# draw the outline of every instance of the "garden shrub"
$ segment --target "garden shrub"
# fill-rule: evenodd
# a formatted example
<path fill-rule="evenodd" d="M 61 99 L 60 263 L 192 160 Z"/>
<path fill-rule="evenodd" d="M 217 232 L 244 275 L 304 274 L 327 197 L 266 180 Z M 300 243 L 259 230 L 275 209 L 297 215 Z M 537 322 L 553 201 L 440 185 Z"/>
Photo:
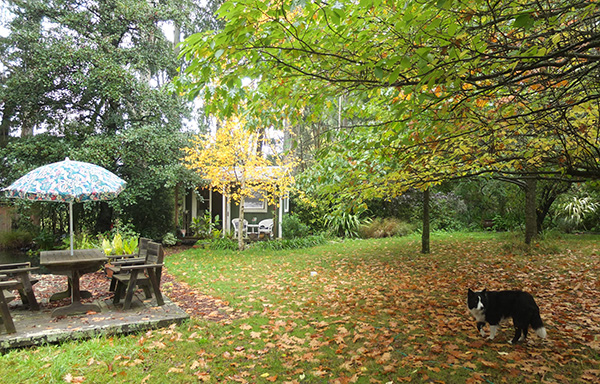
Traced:
<path fill-rule="evenodd" d="M 326 218 L 327 227 L 329 232 L 334 236 L 346 238 L 354 238 L 359 236 L 358 232 L 361 225 L 370 222 L 370 219 L 361 219 L 360 213 L 355 214 L 346 212 L 341 209 L 337 209 L 329 214 Z"/>
<path fill-rule="evenodd" d="M 13 231 L 0 233 L 0 249 L 18 249 L 27 247 L 31 245 L 33 240 L 32 236 L 29 232 L 21 230 L 15 230 Z"/>
<path fill-rule="evenodd" d="M 359 231 L 360 237 L 365 238 L 380 238 L 398 236 L 404 236 L 414 232 L 413 226 L 396 218 L 375 218 L 369 223 L 364 224 L 360 226 Z"/>
<path fill-rule="evenodd" d="M 162 244 L 166 246 L 173 246 L 177 244 L 177 239 L 173 233 L 169 232 L 165 234 L 162 239 Z"/>
<path fill-rule="evenodd" d="M 299 217 L 293 214 L 283 216 L 282 224 L 282 228 L 283 236 L 287 239 L 292 239 L 296 238 L 305 237 L 310 234 L 310 230 L 309 226 L 302 222 Z"/>
<path fill-rule="evenodd" d="M 300 222 L 308 226 L 310 233 L 319 233 L 326 230 L 326 222 L 325 218 L 329 210 L 329 204 L 325 201 L 320 200 L 313 196 L 309 199 L 305 196 L 296 193 L 290 193 L 290 210 L 296 218 L 298 218 Z"/>
<path fill-rule="evenodd" d="M 54 234 L 50 231 L 45 229 L 41 229 L 39 233 L 33 240 L 38 246 L 40 250 L 49 250 L 53 249 L 56 241 Z"/>

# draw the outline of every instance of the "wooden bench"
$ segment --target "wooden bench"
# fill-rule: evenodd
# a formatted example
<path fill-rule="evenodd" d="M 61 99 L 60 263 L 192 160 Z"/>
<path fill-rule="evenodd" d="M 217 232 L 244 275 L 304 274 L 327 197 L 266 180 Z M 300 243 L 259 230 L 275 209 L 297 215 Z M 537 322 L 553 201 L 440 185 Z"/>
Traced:
<path fill-rule="evenodd" d="M 114 274 L 112 277 L 116 282 L 115 292 L 113 302 L 117 305 L 125 295 L 125 301 L 123 305 L 123 309 L 129 309 L 133 298 L 133 294 L 137 286 L 143 287 L 147 298 L 150 298 L 150 287 L 154 293 L 158 305 L 161 306 L 165 304 L 160 289 L 160 282 L 162 271 L 164 256 L 164 251 L 161 244 L 153 242 L 149 242 L 146 256 L 144 264 L 124 265 L 120 267 L 120 273 Z"/>
<path fill-rule="evenodd" d="M 111 281 L 109 291 L 114 292 L 116 285 L 116 280 L 112 278 L 113 275 L 121 273 L 121 267 L 128 265 L 136 265 L 142 264 L 145 262 L 148 246 L 148 244 L 151 240 L 147 238 L 140 237 L 138 244 L 138 251 L 136 254 L 128 255 L 108 255 L 109 263 L 106 265 L 105 270 L 108 276 L 111 277 Z"/>
<path fill-rule="evenodd" d="M 39 269 L 39 267 L 31 267 L 31 262 L 24 262 L 22 263 L 0 264 L 0 281 L 15 280 L 19 283 L 14 289 L 18 289 L 23 304 L 28 305 L 30 310 L 39 310 L 39 305 L 36 299 L 33 289 L 33 284 L 37 283 L 38 279 L 31 279 L 30 272 Z"/>
<path fill-rule="evenodd" d="M 16 289 L 21 286 L 20 282 L 16 280 L 8 280 L 4 281 L 0 281 L 0 314 L 2 323 L 9 334 L 16 333 L 16 329 L 11 315 L 8 307 L 8 303 L 15 297 L 13 296 L 9 296 L 6 291 Z"/>

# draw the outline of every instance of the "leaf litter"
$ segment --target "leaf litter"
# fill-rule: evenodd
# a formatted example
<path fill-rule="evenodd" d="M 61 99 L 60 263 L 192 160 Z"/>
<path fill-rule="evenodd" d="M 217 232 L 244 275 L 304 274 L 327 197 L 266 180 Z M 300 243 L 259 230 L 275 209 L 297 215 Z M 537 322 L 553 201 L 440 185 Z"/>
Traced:
<path fill-rule="evenodd" d="M 362 378 L 374 383 L 459 381 L 472 383 L 531 382 L 563 383 L 577 381 L 596 382 L 600 377 L 597 366 L 600 349 L 599 269 L 596 265 L 596 250 L 575 250 L 546 254 L 520 255 L 498 250 L 499 246 L 496 241 L 440 241 L 431 255 L 422 255 L 413 250 L 418 245 L 382 240 L 378 242 L 365 242 L 365 248 L 349 255 L 343 248 L 325 255 L 308 270 L 293 267 L 292 263 L 269 267 L 245 266 L 235 294 L 239 301 L 232 305 L 226 300 L 201 293 L 209 286 L 201 284 L 192 287 L 164 273 L 163 288 L 171 298 L 197 319 L 220 323 L 227 330 L 207 345 L 211 351 L 200 348 L 188 364 L 170 367 L 169 375 L 183 375 L 190 370 L 198 382 L 272 382 L 297 383 L 305 379 L 338 383 L 354 383 Z M 480 289 L 522 289 L 534 294 L 548 332 L 548 340 L 540 340 L 532 331 L 526 344 L 512 346 L 506 342 L 512 337 L 512 324 L 504 324 L 494 342 L 481 338 L 466 308 L 465 300 L 467 288 Z M 140 336 L 140 345 L 159 350 L 174 344 L 208 338 L 203 327 L 192 325 L 190 336 L 183 336 L 175 327 Z M 266 372 L 274 356 L 281 362 L 277 372 Z M 224 366 L 229 368 L 220 373 L 212 369 L 216 366 Z M 224 272 L 216 278 L 227 281 L 228 275 Z"/>

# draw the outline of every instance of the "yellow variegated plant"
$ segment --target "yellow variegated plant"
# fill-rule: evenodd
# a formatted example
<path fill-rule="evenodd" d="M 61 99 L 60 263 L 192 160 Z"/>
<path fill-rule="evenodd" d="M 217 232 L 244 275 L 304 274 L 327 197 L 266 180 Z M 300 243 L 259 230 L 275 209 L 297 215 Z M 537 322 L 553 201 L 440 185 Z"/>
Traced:
<path fill-rule="evenodd" d="M 124 239 L 120 233 L 117 233 L 112 240 L 105 238 L 102 239 L 102 249 L 106 255 L 113 255 L 132 254 L 136 252 L 138 245 L 138 238 L 134 236 Z"/>

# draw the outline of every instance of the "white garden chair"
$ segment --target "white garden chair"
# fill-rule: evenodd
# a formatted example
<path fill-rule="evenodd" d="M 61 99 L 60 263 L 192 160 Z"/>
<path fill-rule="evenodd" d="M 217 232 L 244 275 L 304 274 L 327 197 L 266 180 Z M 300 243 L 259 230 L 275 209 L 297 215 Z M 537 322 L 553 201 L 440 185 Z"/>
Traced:
<path fill-rule="evenodd" d="M 235 238 L 238 238 L 239 224 L 239 218 L 235 218 L 231 220 L 234 228 L 235 234 Z M 243 231 L 242 236 L 246 237 L 248 223 L 247 220 L 244 220 L 243 227 Z"/>
<path fill-rule="evenodd" d="M 274 224 L 273 219 L 265 219 L 261 221 L 260 220 L 258 229 L 259 233 L 259 239 L 262 233 L 264 235 L 269 237 L 270 239 L 273 238 L 273 226 Z"/>

